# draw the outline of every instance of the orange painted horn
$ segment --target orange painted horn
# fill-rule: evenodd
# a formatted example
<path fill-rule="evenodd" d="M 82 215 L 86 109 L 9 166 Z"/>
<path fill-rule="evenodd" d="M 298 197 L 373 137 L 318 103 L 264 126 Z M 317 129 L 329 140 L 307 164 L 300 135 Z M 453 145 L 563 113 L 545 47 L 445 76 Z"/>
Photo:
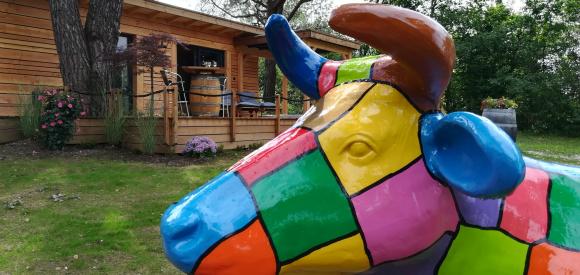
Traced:
<path fill-rule="evenodd" d="M 369 45 L 392 57 L 386 58 L 374 64 L 372 79 L 388 82 L 400 89 L 421 111 L 438 110 L 441 97 L 450 80 L 455 60 L 455 49 L 453 41 L 448 32 L 438 23 L 432 19 L 420 13 L 406 9 L 392 6 L 373 4 L 346 4 L 334 10 L 331 15 L 329 25 L 338 32 L 348 35 Z"/>

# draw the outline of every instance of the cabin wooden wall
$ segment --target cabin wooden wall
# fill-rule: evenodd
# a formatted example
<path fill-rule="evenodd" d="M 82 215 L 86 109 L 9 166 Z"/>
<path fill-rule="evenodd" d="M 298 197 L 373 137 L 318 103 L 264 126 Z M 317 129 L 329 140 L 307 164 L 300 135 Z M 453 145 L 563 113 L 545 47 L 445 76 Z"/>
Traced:
<path fill-rule="evenodd" d="M 62 81 L 60 77 L 59 62 L 54 41 L 48 6 L 48 0 L 0 0 L 0 116 L 18 116 L 18 101 L 16 95 L 21 90 L 28 93 L 33 89 L 28 85 L 43 86 L 62 86 Z M 162 19 L 156 19 L 152 10 L 152 14 L 138 13 L 124 14 L 121 20 L 121 32 L 140 36 L 163 32 L 171 34 L 184 43 L 223 50 L 231 53 L 231 59 L 232 76 L 237 76 L 237 51 L 233 44 L 233 37 L 229 36 L 198 31 L 194 26 L 189 27 L 178 24 L 172 24 Z M 244 61 L 244 90 L 258 91 L 258 58 L 254 56 L 245 56 Z M 135 75 L 133 87 L 138 95 L 150 92 L 150 76 L 146 73 Z M 154 81 L 154 90 L 163 89 L 162 81 L 159 72 L 160 68 L 155 68 Z M 147 98 L 136 98 L 133 103 L 142 110 L 147 104 Z M 175 47 L 169 47 L 168 52 L 173 61 L 173 70 L 175 70 L 176 56 Z M 157 95 L 155 106 L 158 114 L 161 108 L 162 95 Z M 237 90 L 237 81 L 231 81 L 232 88 Z M 81 14 L 86 14 L 86 8 L 81 6 Z"/>
<path fill-rule="evenodd" d="M 20 128 L 18 118 L 0 118 L 0 144 L 6 143 L 18 140 L 23 138 Z"/>
<path fill-rule="evenodd" d="M 48 86 L 62 86 L 62 81 L 60 75 L 58 56 L 56 51 L 48 7 L 46 1 L 28 0 L 0 0 L 0 116 L 18 116 L 18 93 L 28 93 L 34 88 L 29 85 Z"/>

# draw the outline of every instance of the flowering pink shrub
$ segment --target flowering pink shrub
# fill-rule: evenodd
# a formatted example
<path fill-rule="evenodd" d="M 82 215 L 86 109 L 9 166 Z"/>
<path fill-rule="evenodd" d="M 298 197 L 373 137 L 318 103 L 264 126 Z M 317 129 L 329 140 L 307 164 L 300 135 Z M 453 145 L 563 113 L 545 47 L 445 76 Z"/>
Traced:
<path fill-rule="evenodd" d="M 80 116 L 84 116 L 80 100 L 68 94 L 61 90 L 55 89 L 46 89 L 36 99 L 42 103 L 42 109 L 40 117 L 40 140 L 49 150 L 58 150 L 63 148 L 65 143 L 74 135 L 74 121 Z"/>
<path fill-rule="evenodd" d="M 214 156 L 217 151 L 217 146 L 215 142 L 209 138 L 204 136 L 194 136 L 191 140 L 187 142 L 182 154 L 188 156 L 202 157 L 203 156 Z"/>

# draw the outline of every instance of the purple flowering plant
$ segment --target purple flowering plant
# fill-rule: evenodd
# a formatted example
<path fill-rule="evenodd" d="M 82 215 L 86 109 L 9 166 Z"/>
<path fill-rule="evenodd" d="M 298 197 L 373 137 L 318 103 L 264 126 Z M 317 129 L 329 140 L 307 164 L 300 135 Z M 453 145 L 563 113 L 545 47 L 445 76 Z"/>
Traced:
<path fill-rule="evenodd" d="M 60 89 L 45 89 L 36 99 L 42 104 L 42 108 L 40 116 L 40 140 L 49 150 L 59 150 L 63 148 L 65 143 L 73 137 L 75 127 L 74 123 L 76 119 L 86 114 L 82 110 L 81 100 L 74 97 Z"/>
<path fill-rule="evenodd" d="M 197 157 L 210 157 L 215 155 L 217 151 L 217 146 L 215 142 L 209 138 L 204 136 L 194 136 L 191 140 L 187 142 L 183 151 L 182 150 L 182 154 L 186 156 Z"/>

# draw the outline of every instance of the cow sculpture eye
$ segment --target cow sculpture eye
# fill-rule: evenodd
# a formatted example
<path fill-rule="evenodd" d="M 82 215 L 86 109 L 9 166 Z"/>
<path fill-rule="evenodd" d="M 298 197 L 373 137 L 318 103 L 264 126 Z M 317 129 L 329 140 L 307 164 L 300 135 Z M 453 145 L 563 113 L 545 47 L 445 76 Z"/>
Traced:
<path fill-rule="evenodd" d="M 361 160 L 371 156 L 372 155 L 374 155 L 374 151 L 372 147 L 366 142 L 362 141 L 354 141 L 349 144 L 346 149 L 349 155 L 354 158 L 361 159 Z"/>

